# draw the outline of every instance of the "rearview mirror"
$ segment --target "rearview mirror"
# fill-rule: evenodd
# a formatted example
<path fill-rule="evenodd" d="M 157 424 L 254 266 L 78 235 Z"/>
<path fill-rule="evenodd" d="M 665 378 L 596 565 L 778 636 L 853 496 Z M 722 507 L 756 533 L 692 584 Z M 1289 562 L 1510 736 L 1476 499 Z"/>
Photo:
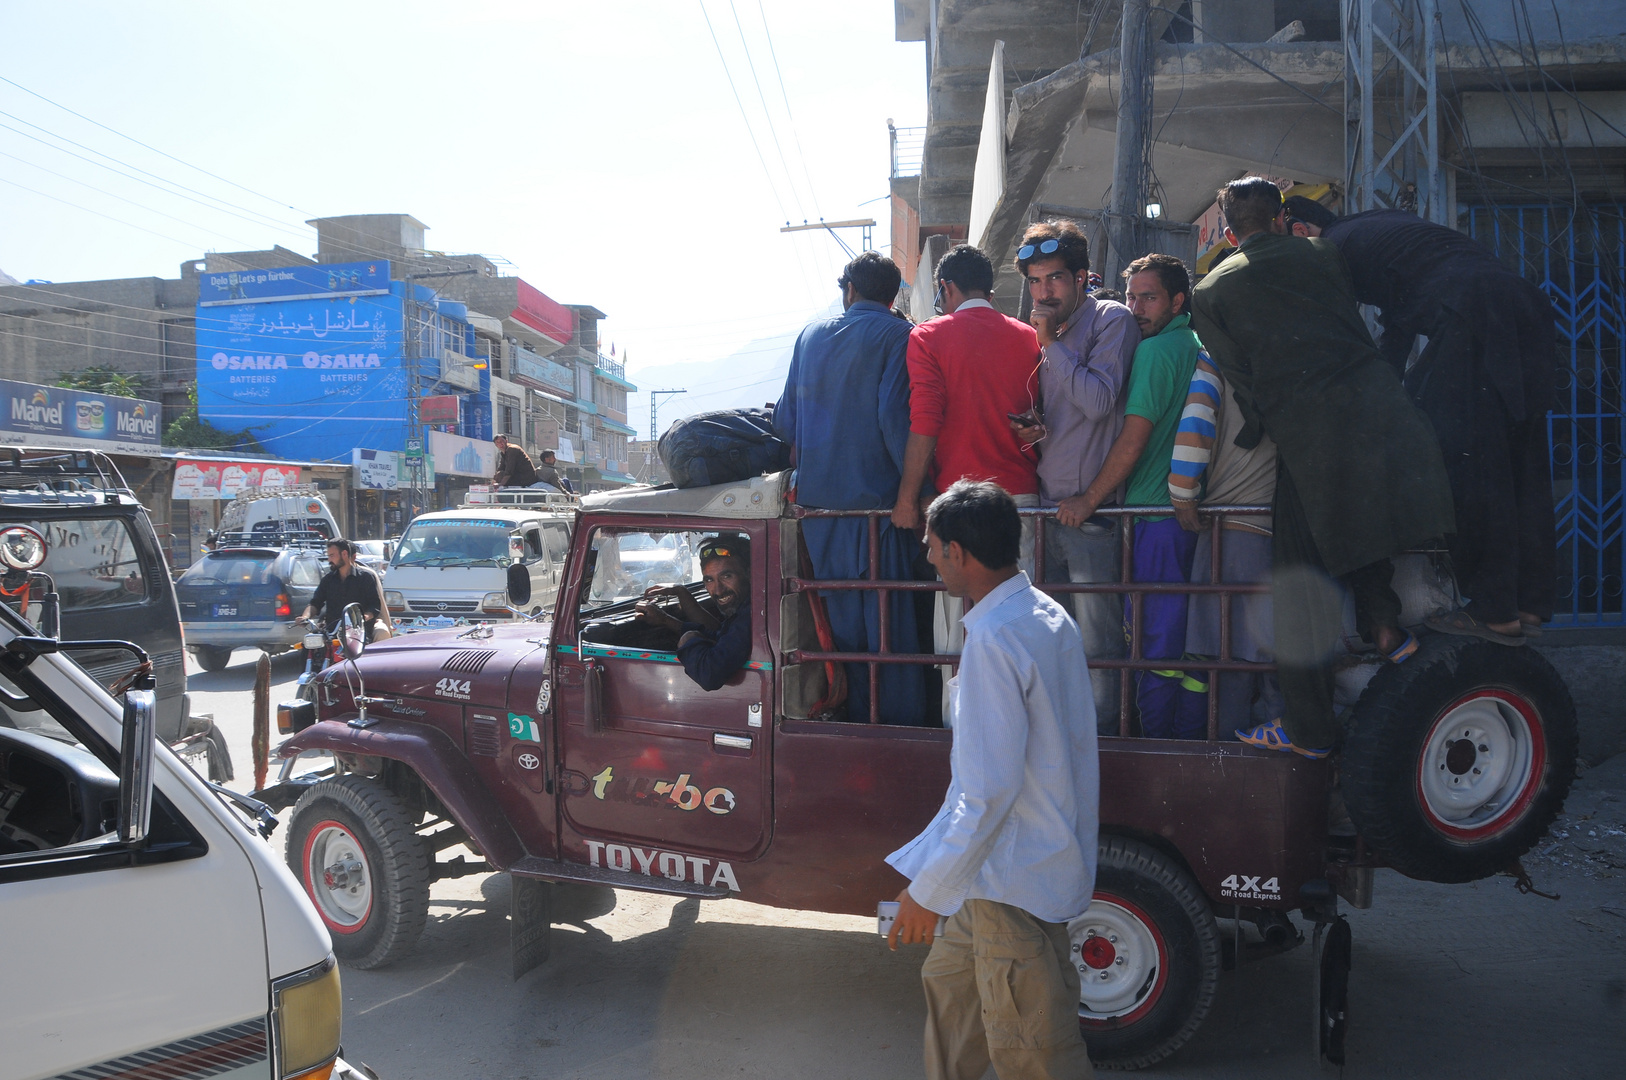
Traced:
<path fill-rule="evenodd" d="M 342 650 L 347 659 L 353 660 L 360 656 L 364 650 L 366 641 L 365 616 L 359 604 L 351 603 L 344 608 L 341 617 L 340 637 Z"/>
<path fill-rule="evenodd" d="M 517 607 L 522 607 L 531 601 L 531 584 L 529 567 L 515 562 L 507 568 L 507 590 L 510 603 Z"/>
<path fill-rule="evenodd" d="M 22 525 L 13 525 L 0 530 L 0 567 L 7 571 L 32 571 L 42 565 L 46 558 L 47 546 L 44 537 L 35 529 Z"/>
<path fill-rule="evenodd" d="M 120 841 L 131 846 L 146 839 L 150 825 L 153 778 L 152 769 L 155 741 L 156 711 L 156 691 L 131 689 L 125 693 L 123 708 L 123 725 L 120 762 L 117 829 Z"/>

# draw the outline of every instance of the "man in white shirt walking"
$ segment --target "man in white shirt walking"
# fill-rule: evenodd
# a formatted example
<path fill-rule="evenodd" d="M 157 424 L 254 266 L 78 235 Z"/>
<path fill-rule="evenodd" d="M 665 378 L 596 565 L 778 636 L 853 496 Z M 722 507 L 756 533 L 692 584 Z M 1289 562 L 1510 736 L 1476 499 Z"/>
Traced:
<path fill-rule="evenodd" d="M 889 943 L 932 943 L 922 974 L 928 1010 L 925 1040 L 926 1074 L 933 1080 L 979 1080 L 991 1062 L 1001 1080 L 1093 1077 L 1077 1021 L 1080 985 L 1066 926 L 1089 906 L 1096 871 L 1099 787 L 1094 707 L 1080 631 L 1066 610 L 1035 588 L 1017 566 L 1021 524 L 1013 498 L 993 483 L 959 481 L 932 503 L 926 515 L 928 555 L 950 594 L 970 600 L 959 674 L 951 683 L 954 735 L 951 782 L 943 806 L 925 831 L 886 860 L 912 883 L 898 896 L 899 910 Z M 934 932 L 939 916 L 950 917 L 942 934 Z"/>

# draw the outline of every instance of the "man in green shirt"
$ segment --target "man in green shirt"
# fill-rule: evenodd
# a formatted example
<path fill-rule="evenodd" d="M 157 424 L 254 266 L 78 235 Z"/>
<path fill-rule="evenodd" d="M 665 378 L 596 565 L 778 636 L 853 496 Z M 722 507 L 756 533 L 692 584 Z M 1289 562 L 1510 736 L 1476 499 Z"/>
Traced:
<path fill-rule="evenodd" d="M 1176 433 L 1201 346 L 1189 323 L 1190 278 L 1185 265 L 1175 256 L 1155 253 L 1136 260 L 1125 269 L 1126 301 L 1143 334 L 1130 368 L 1124 426 L 1094 482 L 1084 494 L 1061 502 L 1057 520 L 1074 526 L 1089 518 L 1114 491 L 1127 482 L 1124 505 L 1170 507 L 1167 484 Z M 1205 687 L 1189 682 L 1183 671 L 1136 672 L 1137 699 L 1143 735 L 1164 738 L 1203 738 L 1206 732 Z M 1185 531 L 1171 515 L 1138 521 L 1134 527 L 1133 577 L 1137 582 L 1188 582 L 1197 534 Z M 1188 598 L 1185 594 L 1145 595 L 1141 613 L 1142 657 L 1149 659 L 1179 659 L 1185 650 Z M 1126 596 L 1126 622 L 1133 610 Z"/>

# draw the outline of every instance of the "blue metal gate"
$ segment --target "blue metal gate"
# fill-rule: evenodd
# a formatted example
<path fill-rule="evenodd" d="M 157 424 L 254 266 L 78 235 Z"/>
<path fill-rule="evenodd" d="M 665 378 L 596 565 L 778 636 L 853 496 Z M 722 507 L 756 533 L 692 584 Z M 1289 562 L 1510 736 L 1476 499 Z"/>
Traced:
<path fill-rule="evenodd" d="M 1581 206 L 1551 203 L 1463 207 L 1459 220 L 1467 233 L 1491 247 L 1507 264 L 1541 286 L 1555 306 L 1560 343 L 1557 398 L 1549 419 L 1549 445 L 1557 524 L 1558 562 L 1557 625 L 1626 626 L 1622 608 L 1623 579 L 1626 575 L 1626 550 L 1622 538 L 1626 465 L 1623 461 L 1623 375 L 1626 363 L 1626 205 L 1615 203 Z"/>

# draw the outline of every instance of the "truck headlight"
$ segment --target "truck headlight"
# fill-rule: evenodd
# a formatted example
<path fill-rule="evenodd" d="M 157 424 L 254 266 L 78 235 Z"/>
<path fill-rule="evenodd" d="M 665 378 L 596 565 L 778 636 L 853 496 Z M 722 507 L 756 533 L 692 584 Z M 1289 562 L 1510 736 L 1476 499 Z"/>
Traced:
<path fill-rule="evenodd" d="M 508 604 L 507 595 L 502 591 L 496 591 L 485 594 L 481 606 L 484 612 L 506 612 Z"/>
<path fill-rule="evenodd" d="M 342 1002 L 339 970 L 331 953 L 321 964 L 274 981 L 272 985 L 272 1030 L 274 1041 L 274 1075 L 282 1080 L 328 1080 L 340 1049 Z"/>
<path fill-rule="evenodd" d="M 384 599 L 387 606 L 393 610 L 401 610 L 405 608 L 404 596 L 401 592 L 387 589 L 384 593 Z"/>

